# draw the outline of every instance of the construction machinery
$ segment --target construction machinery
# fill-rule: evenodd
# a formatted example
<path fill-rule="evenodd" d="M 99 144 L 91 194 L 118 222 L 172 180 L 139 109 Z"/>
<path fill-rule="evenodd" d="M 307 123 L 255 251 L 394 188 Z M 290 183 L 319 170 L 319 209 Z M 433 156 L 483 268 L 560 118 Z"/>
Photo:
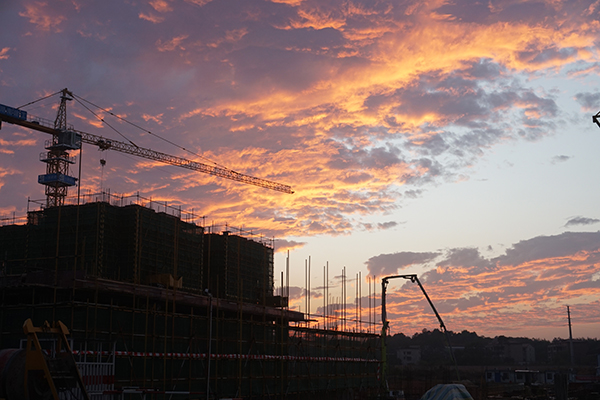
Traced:
<path fill-rule="evenodd" d="M 40 158 L 47 164 L 46 174 L 38 176 L 38 182 L 46 186 L 47 207 L 62 205 L 67 194 L 67 188 L 77 184 L 77 178 L 68 175 L 69 165 L 74 163 L 70 157 L 68 151 L 80 149 L 82 143 L 92 144 L 103 150 L 112 150 L 208 174 L 289 194 L 294 193 L 291 186 L 243 174 L 221 166 L 207 164 L 137 146 L 133 142 L 127 143 L 80 131 L 67 124 L 66 103 L 75 97 L 72 92 L 65 88 L 59 92 L 61 100 L 55 121 L 50 121 L 35 117 L 20 109 L 0 104 L 0 128 L 2 121 L 53 135 L 51 140 L 46 145 L 47 153 Z"/>
<path fill-rule="evenodd" d="M 387 353 L 386 338 L 388 334 L 389 326 L 389 321 L 387 320 L 386 299 L 387 285 L 388 287 L 389 280 L 399 278 L 409 280 L 413 283 L 417 283 L 435 314 L 445 335 L 448 345 L 451 357 L 454 363 L 458 380 L 460 381 L 460 376 L 458 368 L 451 344 L 450 343 L 449 335 L 445 325 L 441 317 L 418 278 L 416 274 L 407 274 L 401 275 L 387 276 L 382 279 L 382 293 L 381 301 L 382 319 L 381 342 L 381 352 L 382 372 L 381 377 L 382 389 L 388 393 L 387 380 Z"/>
<path fill-rule="evenodd" d="M 67 337 L 69 330 L 60 320 L 51 326 L 47 321 L 40 327 L 35 327 L 30 319 L 26 319 L 22 329 L 27 336 L 26 349 L 5 349 L 0 351 L 0 398 L 7 400 L 62 400 L 66 399 L 79 400 L 86 400 L 90 399 L 68 342 Z"/>

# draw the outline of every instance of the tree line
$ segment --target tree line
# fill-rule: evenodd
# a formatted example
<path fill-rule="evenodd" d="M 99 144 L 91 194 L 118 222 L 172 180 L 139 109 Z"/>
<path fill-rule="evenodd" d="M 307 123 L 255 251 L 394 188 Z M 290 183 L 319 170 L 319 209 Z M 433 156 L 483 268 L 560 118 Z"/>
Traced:
<path fill-rule="evenodd" d="M 398 350 L 416 348 L 420 349 L 420 365 L 440 365 L 440 363 L 451 363 L 448 338 L 451 346 L 458 365 L 484 366 L 499 365 L 512 365 L 518 362 L 500 350 L 511 345 L 529 345 L 533 347 L 535 355 L 535 361 L 531 364 L 540 365 L 567 366 L 572 363 L 581 366 L 598 366 L 598 356 L 600 352 L 600 340 L 591 338 L 583 338 L 573 339 L 572 344 L 569 340 L 557 338 L 551 340 L 520 337 L 497 336 L 493 338 L 480 336 L 475 332 L 464 330 L 459 333 L 448 331 L 448 337 L 439 329 L 429 330 L 425 329 L 411 336 L 399 333 L 387 338 L 390 364 L 398 364 L 399 360 L 395 356 Z M 573 351 L 573 357 L 571 357 L 571 347 Z"/>

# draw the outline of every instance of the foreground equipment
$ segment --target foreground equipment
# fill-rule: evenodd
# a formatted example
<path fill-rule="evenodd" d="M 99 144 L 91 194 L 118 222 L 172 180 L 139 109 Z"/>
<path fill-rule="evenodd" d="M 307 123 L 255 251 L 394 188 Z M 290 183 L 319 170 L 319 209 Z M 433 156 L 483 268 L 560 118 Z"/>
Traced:
<path fill-rule="evenodd" d="M 473 400 L 473 398 L 467 390 L 464 385 L 460 384 L 438 384 L 426 392 L 421 398 L 421 400 Z"/>
<path fill-rule="evenodd" d="M 52 326 L 46 321 L 42 327 L 34 327 L 32 322 L 29 318 L 24 324 L 23 329 L 27 337 L 26 349 L 5 349 L 0 351 L 0 398 L 7 400 L 54 400 L 65 399 L 90 400 L 83 382 L 66 337 L 69 333 L 67 327 L 59 321 Z M 50 346 L 43 346 L 38 334 L 44 335 L 44 339 L 51 338 L 46 343 Z"/>

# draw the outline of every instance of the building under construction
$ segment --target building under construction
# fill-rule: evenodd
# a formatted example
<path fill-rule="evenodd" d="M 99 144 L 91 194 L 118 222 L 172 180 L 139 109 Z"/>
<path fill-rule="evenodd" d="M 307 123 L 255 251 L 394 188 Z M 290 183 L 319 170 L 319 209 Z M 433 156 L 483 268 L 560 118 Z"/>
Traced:
<path fill-rule="evenodd" d="M 23 322 L 30 318 L 37 327 L 48 321 L 62 321 L 70 330 L 71 345 L 84 381 L 92 398 L 212 398 L 298 398 L 309 395 L 315 398 L 367 398 L 378 393 L 378 382 L 380 336 L 372 333 L 313 328 L 304 314 L 288 309 L 287 298 L 274 295 L 274 243 L 240 231 L 216 230 L 185 220 L 180 212 L 175 215 L 142 198 L 117 199 L 109 196 L 75 205 L 61 205 L 28 212 L 26 223 L 15 223 L 0 227 L 0 349 L 22 347 Z"/>

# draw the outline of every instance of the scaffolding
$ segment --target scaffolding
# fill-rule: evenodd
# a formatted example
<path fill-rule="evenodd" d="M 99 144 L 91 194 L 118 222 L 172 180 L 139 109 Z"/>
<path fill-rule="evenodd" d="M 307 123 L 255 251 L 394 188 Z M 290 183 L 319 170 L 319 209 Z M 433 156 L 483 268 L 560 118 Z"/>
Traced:
<path fill-rule="evenodd" d="M 367 398 L 377 393 L 380 335 L 365 332 L 310 328 L 304 314 L 286 308 L 287 299 L 273 295 L 273 247 L 266 241 L 235 234 L 230 227 L 219 233 L 192 222 L 184 222 L 179 216 L 153 209 L 146 204 L 114 204 L 107 200 L 78 205 L 67 205 L 29 212 L 27 225 L 0 226 L 0 253 L 2 257 L 0 308 L 0 348 L 17 347 L 22 335 L 21 324 L 30 317 L 35 324 L 60 320 L 69 327 L 75 353 L 91 372 L 84 374 L 84 381 L 95 384 L 94 398 L 131 398 L 142 395 L 148 398 L 298 398 L 309 395 L 315 398 Z M 93 367 L 93 360 L 106 367 Z"/>

